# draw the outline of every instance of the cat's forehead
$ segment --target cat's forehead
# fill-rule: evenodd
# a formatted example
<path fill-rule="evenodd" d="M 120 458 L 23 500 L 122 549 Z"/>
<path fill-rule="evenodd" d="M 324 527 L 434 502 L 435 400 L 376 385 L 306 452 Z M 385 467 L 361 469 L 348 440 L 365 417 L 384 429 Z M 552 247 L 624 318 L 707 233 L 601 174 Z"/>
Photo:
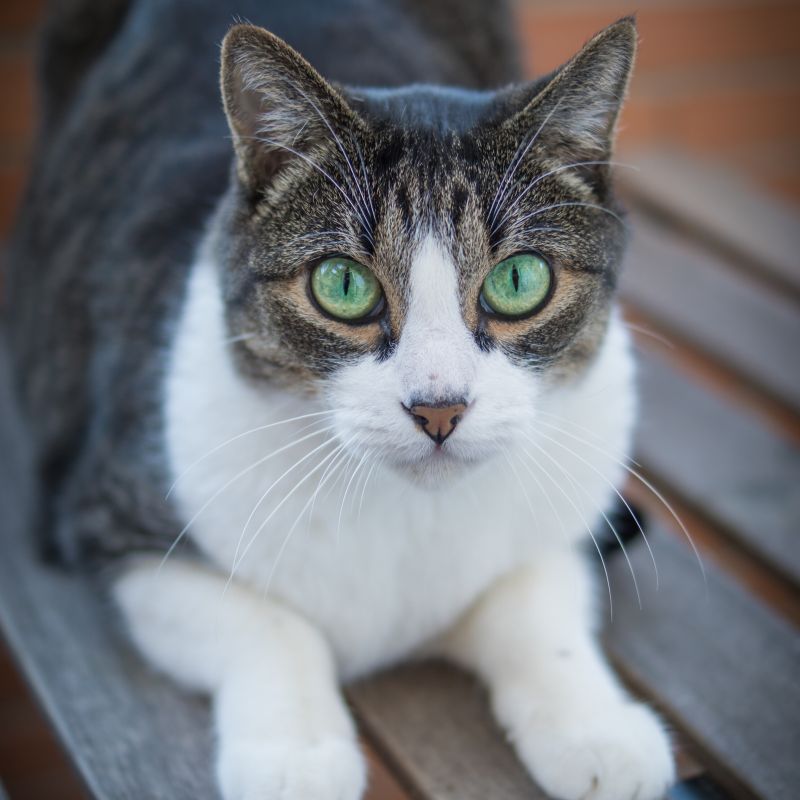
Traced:
<path fill-rule="evenodd" d="M 494 114 L 498 105 L 498 92 L 423 85 L 413 85 L 395 89 L 345 89 L 346 96 L 352 107 L 369 123 L 375 125 L 390 124 L 393 128 L 420 131 L 428 131 L 443 136 L 454 133 L 458 134 L 474 130 Z"/>

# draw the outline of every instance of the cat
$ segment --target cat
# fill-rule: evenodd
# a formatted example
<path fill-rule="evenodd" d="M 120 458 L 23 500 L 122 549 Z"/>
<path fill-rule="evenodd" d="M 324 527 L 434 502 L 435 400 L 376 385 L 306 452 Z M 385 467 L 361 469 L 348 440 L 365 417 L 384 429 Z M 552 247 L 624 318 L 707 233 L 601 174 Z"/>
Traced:
<path fill-rule="evenodd" d="M 445 658 L 477 674 L 488 687 L 494 714 L 534 780 L 560 800 L 657 800 L 675 778 L 669 738 L 657 716 L 620 687 L 594 638 L 603 598 L 591 563 L 592 529 L 622 483 L 636 407 L 633 360 L 614 294 L 625 238 L 623 213 L 613 196 L 610 163 L 615 127 L 637 46 L 634 20 L 627 17 L 600 32 L 560 70 L 531 83 L 520 83 L 507 12 L 500 4 L 348 1 L 259 4 L 136 0 L 107 4 L 99 25 L 91 3 L 75 3 L 50 23 L 44 46 L 44 113 L 35 166 L 12 246 L 7 286 L 9 335 L 23 398 L 35 426 L 42 476 L 52 501 L 46 525 L 54 552 L 67 563 L 101 565 L 133 641 L 149 662 L 184 686 L 211 695 L 217 736 L 216 777 L 225 800 L 356 800 L 364 793 L 368 771 L 339 684 L 420 655 Z M 216 96 L 214 47 L 221 37 L 222 114 Z M 231 23 L 234 12 L 265 23 L 283 38 L 251 23 Z"/>

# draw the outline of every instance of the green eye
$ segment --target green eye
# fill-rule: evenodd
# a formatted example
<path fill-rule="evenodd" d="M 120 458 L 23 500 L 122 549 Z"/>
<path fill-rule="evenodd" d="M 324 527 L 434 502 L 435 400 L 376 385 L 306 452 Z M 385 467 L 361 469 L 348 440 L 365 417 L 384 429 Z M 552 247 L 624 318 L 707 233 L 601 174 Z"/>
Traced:
<path fill-rule="evenodd" d="M 507 258 L 496 265 L 483 282 L 481 298 L 491 311 L 503 316 L 514 317 L 522 316 L 536 309 L 548 296 L 552 282 L 552 274 L 549 265 L 543 258 L 533 253 L 524 253 Z"/>
<path fill-rule="evenodd" d="M 311 289 L 315 299 L 324 311 L 337 318 L 349 321 L 359 320 L 375 309 L 382 296 L 381 286 L 371 271 L 357 262 L 341 257 L 328 258 L 316 266 L 311 275 Z"/>

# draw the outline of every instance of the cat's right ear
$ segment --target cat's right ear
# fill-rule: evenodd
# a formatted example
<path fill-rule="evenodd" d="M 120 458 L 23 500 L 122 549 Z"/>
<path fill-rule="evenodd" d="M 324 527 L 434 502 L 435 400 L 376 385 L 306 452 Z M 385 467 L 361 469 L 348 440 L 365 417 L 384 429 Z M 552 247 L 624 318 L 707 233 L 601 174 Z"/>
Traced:
<path fill-rule="evenodd" d="M 231 27 L 222 44 L 221 87 L 225 110 L 233 137 L 239 179 L 249 190 L 256 192 L 271 182 L 279 171 L 294 159 L 310 160 L 308 153 L 319 141 L 332 139 L 334 130 L 351 131 L 359 121 L 339 93 L 299 54 L 279 38 L 259 27 L 242 24 Z"/>

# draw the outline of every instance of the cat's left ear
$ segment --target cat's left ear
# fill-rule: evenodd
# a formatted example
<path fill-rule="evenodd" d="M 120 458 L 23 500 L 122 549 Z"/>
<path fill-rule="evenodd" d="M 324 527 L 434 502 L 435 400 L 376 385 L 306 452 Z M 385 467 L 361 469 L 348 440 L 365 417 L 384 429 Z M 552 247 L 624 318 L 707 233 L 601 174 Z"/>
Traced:
<path fill-rule="evenodd" d="M 636 51 L 637 37 L 635 19 L 627 16 L 595 35 L 572 59 L 559 69 L 548 83 L 518 112 L 506 121 L 521 141 L 530 136 L 536 136 L 536 141 L 554 157 L 575 162 L 599 161 L 608 158 L 612 148 L 617 119 L 627 90 Z"/>
<path fill-rule="evenodd" d="M 267 185 L 289 164 L 315 161 L 309 153 L 316 147 L 333 145 L 336 130 L 342 132 L 355 130 L 361 121 L 337 91 L 301 56 L 280 38 L 257 26 L 240 24 L 232 27 L 224 39 L 222 48 L 221 87 L 226 114 L 233 137 L 239 178 L 246 187 L 255 192 Z"/>

